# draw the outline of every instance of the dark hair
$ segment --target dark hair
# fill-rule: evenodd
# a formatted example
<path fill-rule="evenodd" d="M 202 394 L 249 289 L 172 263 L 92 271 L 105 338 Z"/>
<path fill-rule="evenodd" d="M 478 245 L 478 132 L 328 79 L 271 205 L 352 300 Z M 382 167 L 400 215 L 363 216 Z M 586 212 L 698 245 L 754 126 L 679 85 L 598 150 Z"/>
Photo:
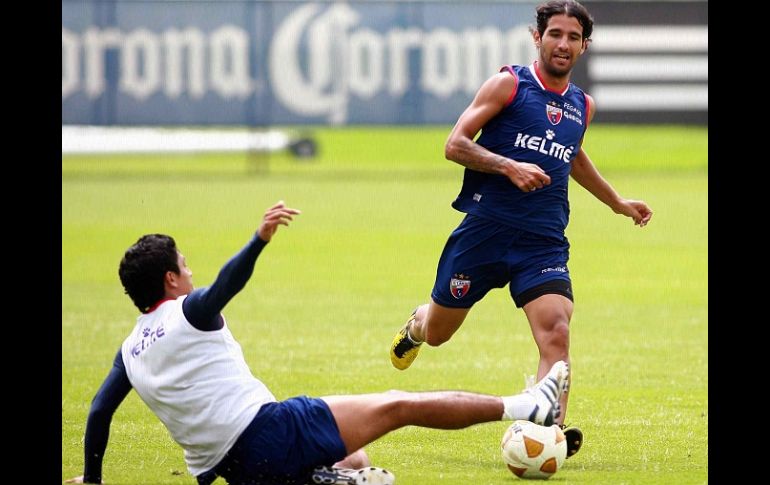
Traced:
<path fill-rule="evenodd" d="M 164 278 L 167 272 L 172 271 L 179 275 L 178 254 L 175 242 L 172 237 L 161 234 L 149 234 L 143 236 L 133 245 L 127 249 L 120 263 L 119 270 L 119 277 L 126 293 L 141 312 L 146 313 L 152 306 L 163 298 L 165 294 Z"/>
<path fill-rule="evenodd" d="M 593 18 L 584 6 L 574 0 L 552 0 L 539 5 L 536 9 L 537 29 L 541 36 L 543 36 L 550 18 L 555 15 L 559 14 L 563 14 L 577 19 L 583 29 L 582 39 L 589 39 L 593 30 Z"/>

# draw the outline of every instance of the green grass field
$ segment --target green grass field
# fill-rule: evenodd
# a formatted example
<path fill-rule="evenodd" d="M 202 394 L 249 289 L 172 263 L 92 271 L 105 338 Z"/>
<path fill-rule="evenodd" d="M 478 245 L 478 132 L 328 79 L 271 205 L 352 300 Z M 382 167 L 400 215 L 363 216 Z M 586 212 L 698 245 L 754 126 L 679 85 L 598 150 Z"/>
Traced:
<path fill-rule="evenodd" d="M 303 211 L 290 228 L 282 228 L 260 257 L 251 281 L 224 312 L 254 374 L 267 384 L 279 400 L 303 393 L 314 396 L 382 391 L 462 389 L 492 394 L 510 394 L 522 390 L 525 373 L 535 373 L 538 355 L 523 313 L 512 304 L 506 288 L 492 292 L 476 306 L 453 339 L 439 348 L 424 348 L 412 369 L 403 372 L 392 369 L 387 352 L 392 336 L 414 307 L 428 300 L 439 254 L 447 237 L 463 216 L 449 206 L 460 188 L 463 168 L 443 158 L 443 144 L 450 127 L 316 129 L 321 155 L 310 162 L 279 155 L 62 157 L 62 480 L 82 474 L 85 420 L 91 400 L 110 367 L 120 343 L 133 326 L 137 313 L 121 287 L 116 273 L 122 252 L 142 234 L 158 231 L 174 235 L 192 270 L 197 287 L 211 284 L 222 264 L 252 236 L 266 207 L 279 199 Z M 575 183 L 571 188 L 572 220 L 566 232 L 572 244 L 570 267 L 576 299 L 571 335 L 573 383 L 567 421 L 583 428 L 586 446 L 549 481 L 567 484 L 699 484 L 708 482 L 708 135 L 707 128 L 595 126 L 590 129 L 584 147 L 607 179 L 626 197 L 645 199 L 655 211 L 651 223 L 642 229 L 608 209 Z M 498 445 L 507 424 L 499 421 L 453 432 L 404 427 L 366 448 L 374 464 L 393 470 L 400 485 L 505 485 L 520 481 L 504 468 Z M 194 484 L 185 467 L 182 451 L 134 392 L 114 415 L 103 478 L 109 484 Z"/>

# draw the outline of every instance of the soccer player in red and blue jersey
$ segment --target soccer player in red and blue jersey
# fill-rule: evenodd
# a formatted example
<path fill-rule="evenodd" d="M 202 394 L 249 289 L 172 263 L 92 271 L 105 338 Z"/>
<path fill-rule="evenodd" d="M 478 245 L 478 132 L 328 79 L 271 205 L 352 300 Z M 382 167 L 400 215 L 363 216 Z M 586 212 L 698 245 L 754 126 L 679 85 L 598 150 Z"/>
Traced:
<path fill-rule="evenodd" d="M 537 27 L 532 33 L 539 57 L 529 66 L 505 66 L 481 86 L 472 102 L 461 115 L 446 141 L 445 157 L 465 167 L 462 189 L 451 206 L 467 215 L 449 237 L 440 258 L 430 303 L 419 305 L 393 339 L 390 352 L 392 364 L 401 371 L 411 366 L 423 342 L 435 347 L 448 341 L 463 323 L 472 306 L 494 288 L 508 287 L 515 306 L 524 310 L 539 350 L 538 379 L 545 375 L 556 360 L 569 361 L 569 325 L 573 310 L 573 295 L 568 263 L 570 245 L 564 233 L 569 219 L 568 182 L 569 176 L 615 212 L 631 218 L 638 226 L 646 226 L 653 212 L 644 201 L 622 198 L 600 174 L 581 145 L 596 108 L 592 98 L 569 81 L 572 69 L 589 46 L 594 20 L 583 6 L 574 0 L 553 0 L 537 6 Z M 582 443 L 582 432 L 576 427 L 564 429 L 568 440 L 568 457 L 577 452 Z M 560 402 L 563 412 L 567 408 L 567 393 Z M 563 426 L 565 411 L 557 422 Z"/>

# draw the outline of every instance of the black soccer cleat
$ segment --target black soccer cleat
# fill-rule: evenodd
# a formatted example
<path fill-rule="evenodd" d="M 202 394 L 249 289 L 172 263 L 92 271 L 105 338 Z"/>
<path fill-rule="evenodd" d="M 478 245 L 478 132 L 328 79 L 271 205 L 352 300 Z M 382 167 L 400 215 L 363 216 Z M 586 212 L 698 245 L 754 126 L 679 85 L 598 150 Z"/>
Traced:
<path fill-rule="evenodd" d="M 569 458 L 575 454 L 579 451 L 582 445 L 583 441 L 583 433 L 579 428 L 575 427 L 569 427 L 569 428 L 563 425 L 561 427 L 566 439 L 567 443 L 567 451 L 566 458 Z"/>

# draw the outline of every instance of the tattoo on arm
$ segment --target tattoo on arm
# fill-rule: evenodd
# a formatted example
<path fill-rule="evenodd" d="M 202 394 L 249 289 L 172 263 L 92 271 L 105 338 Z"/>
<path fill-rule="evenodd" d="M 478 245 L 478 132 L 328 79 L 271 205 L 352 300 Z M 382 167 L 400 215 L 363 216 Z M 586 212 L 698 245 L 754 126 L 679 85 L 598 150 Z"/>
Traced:
<path fill-rule="evenodd" d="M 506 165 L 510 161 L 506 157 L 493 153 L 471 140 L 465 138 L 460 140 L 451 154 L 451 160 L 467 168 L 481 172 L 495 174 L 502 174 Z"/>

